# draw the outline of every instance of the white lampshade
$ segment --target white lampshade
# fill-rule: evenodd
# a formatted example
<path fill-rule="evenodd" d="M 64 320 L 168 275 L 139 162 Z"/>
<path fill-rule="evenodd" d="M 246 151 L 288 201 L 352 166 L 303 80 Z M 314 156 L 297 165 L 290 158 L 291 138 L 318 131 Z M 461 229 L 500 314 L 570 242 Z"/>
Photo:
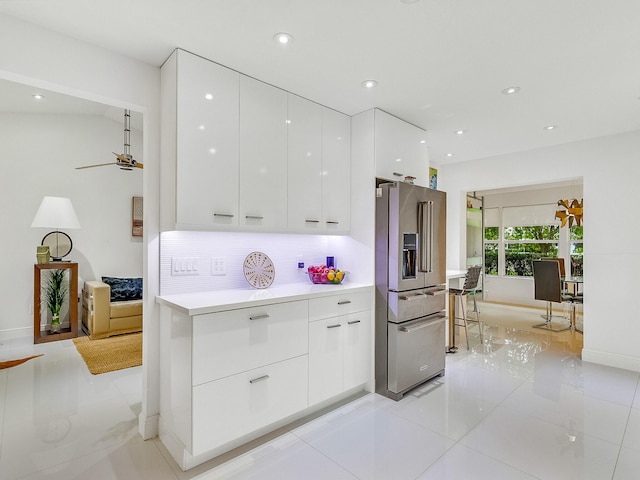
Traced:
<path fill-rule="evenodd" d="M 33 221 L 31 227 L 41 227 L 61 229 L 80 229 L 81 227 L 77 216 L 73 206 L 69 198 L 45 196 L 42 201 Z"/>

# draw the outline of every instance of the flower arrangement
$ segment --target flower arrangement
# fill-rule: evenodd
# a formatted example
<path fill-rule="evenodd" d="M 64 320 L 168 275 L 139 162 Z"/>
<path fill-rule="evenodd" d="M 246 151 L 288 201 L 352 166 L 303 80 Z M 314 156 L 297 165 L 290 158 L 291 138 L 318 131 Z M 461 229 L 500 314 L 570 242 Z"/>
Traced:
<path fill-rule="evenodd" d="M 59 329 L 60 321 L 60 312 L 68 292 L 67 286 L 65 283 L 65 271 L 62 269 L 55 269 L 57 270 L 52 270 L 46 285 L 46 300 L 47 306 L 52 315 L 52 328 L 54 331 Z"/>

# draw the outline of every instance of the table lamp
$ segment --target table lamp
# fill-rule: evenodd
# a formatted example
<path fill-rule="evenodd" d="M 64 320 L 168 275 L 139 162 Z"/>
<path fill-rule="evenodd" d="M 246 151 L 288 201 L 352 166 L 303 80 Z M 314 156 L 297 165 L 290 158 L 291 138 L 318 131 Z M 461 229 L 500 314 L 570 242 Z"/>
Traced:
<path fill-rule="evenodd" d="M 61 261 L 63 257 L 69 254 L 72 249 L 72 242 L 70 237 L 59 229 L 77 229 L 81 228 L 80 224 L 70 198 L 45 196 L 42 201 L 33 221 L 31 227 L 54 228 L 55 230 L 45 235 L 42 240 L 41 244 L 49 247 L 51 257 L 53 261 Z"/>

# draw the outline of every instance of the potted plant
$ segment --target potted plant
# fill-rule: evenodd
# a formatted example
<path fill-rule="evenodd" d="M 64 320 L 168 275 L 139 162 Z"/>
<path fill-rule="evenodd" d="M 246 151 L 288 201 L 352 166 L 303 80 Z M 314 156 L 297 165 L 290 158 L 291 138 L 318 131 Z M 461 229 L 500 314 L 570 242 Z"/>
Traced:
<path fill-rule="evenodd" d="M 52 324 L 52 332 L 58 332 L 60 328 L 60 312 L 67 295 L 67 287 L 65 283 L 65 270 L 61 269 L 52 270 L 46 287 L 46 298 L 47 306 L 52 315 L 51 326 Z"/>

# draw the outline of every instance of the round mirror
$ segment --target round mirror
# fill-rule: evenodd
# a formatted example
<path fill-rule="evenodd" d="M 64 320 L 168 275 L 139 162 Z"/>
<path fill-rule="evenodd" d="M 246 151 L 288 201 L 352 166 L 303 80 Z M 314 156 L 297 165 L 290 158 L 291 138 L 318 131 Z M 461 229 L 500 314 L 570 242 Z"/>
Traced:
<path fill-rule="evenodd" d="M 72 249 L 72 240 L 65 232 L 58 231 L 47 233 L 42 240 L 41 244 L 45 246 L 49 246 L 51 259 L 55 261 L 59 261 L 64 257 L 69 254 Z"/>

